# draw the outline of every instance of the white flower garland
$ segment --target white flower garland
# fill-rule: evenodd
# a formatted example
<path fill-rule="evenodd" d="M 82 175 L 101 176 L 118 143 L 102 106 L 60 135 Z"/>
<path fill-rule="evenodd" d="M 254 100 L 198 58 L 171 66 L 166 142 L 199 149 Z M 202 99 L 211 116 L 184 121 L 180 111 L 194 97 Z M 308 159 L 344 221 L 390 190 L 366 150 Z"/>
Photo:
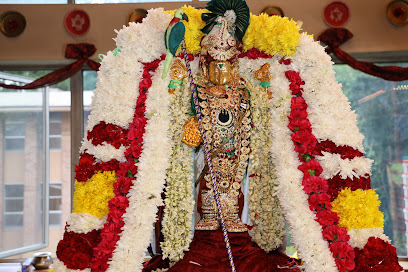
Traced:
<path fill-rule="evenodd" d="M 107 216 L 103 216 L 102 218 L 97 217 L 97 216 L 85 213 L 71 213 L 67 221 L 67 231 L 78 233 L 87 233 L 94 230 L 98 230 L 101 229 L 106 221 Z"/>
<path fill-rule="evenodd" d="M 163 8 L 149 9 L 148 12 L 147 17 L 143 19 L 143 23 L 131 23 L 119 31 L 116 31 L 118 35 L 115 39 L 118 48 L 123 52 L 133 55 L 136 61 L 145 62 L 151 62 L 161 57 L 161 55 L 166 53 L 164 38 L 165 31 L 170 21 L 173 17 L 171 14 L 165 13 Z"/>
<path fill-rule="evenodd" d="M 356 157 L 352 159 L 342 159 L 340 154 L 333 154 L 328 152 L 322 151 L 323 156 L 316 156 L 316 160 L 319 162 L 323 169 L 321 176 L 326 179 L 329 179 L 339 174 L 342 179 L 351 178 L 362 176 L 366 174 L 371 174 L 371 168 L 373 160 L 363 157 Z"/>
<path fill-rule="evenodd" d="M 338 271 L 327 242 L 323 240 L 321 226 L 315 221 L 316 217 L 309 207 L 307 195 L 303 192 L 302 179 L 302 173 L 297 169 L 300 164 L 297 153 L 294 150 L 294 145 L 291 139 L 291 132 L 288 126 L 289 121 L 287 117 L 290 113 L 291 99 L 291 93 L 289 89 L 289 82 L 284 75 L 289 66 L 278 64 L 279 56 L 274 56 L 270 71 L 272 78 L 271 86 L 273 97 L 270 102 L 271 114 L 271 133 L 273 141 L 272 149 L 272 156 L 273 162 L 277 170 L 276 173 L 278 185 L 278 195 L 283 212 L 288 223 L 292 241 L 297 248 L 299 257 L 304 261 L 304 266 L 307 271 L 325 272 Z"/>
<path fill-rule="evenodd" d="M 97 87 L 94 91 L 92 102 L 92 109 L 88 120 L 87 131 L 89 131 L 101 121 L 117 125 L 126 128 L 132 120 L 138 95 L 138 87 L 143 71 L 143 65 L 137 61 L 137 57 L 129 52 L 124 53 L 120 52 L 115 55 L 111 52 L 107 52 L 109 53 L 103 58 L 100 69 L 98 73 Z"/>
<path fill-rule="evenodd" d="M 183 258 L 185 250 L 187 252 L 192 239 L 192 218 L 194 209 L 193 188 L 194 184 L 193 181 L 192 164 L 193 166 L 192 148 L 181 141 L 183 132 L 182 128 L 189 116 L 191 95 L 190 93 L 189 82 L 185 80 L 182 88 L 178 87 L 170 97 L 171 101 L 170 111 L 171 115 L 171 122 L 170 133 L 172 140 L 172 152 L 170 166 L 167 175 L 165 195 L 166 194 L 164 214 L 162 222 L 162 232 L 165 241 L 161 243 L 161 247 L 163 254 L 163 258 L 169 258 L 170 261 L 175 262 Z"/>
<path fill-rule="evenodd" d="M 350 238 L 349 243 L 353 248 L 356 247 L 360 249 L 363 249 L 367 242 L 370 237 L 376 237 L 388 242 L 391 242 L 388 236 L 386 236 L 383 232 L 383 228 L 369 228 L 365 229 L 352 229 L 348 231 L 348 235 L 350 235 Z"/>
<path fill-rule="evenodd" d="M 357 126 L 357 117 L 354 111 L 351 110 L 350 104 L 346 96 L 342 93 L 341 84 L 337 83 L 335 77 L 335 73 L 332 66 L 332 62 L 330 57 L 319 43 L 314 41 L 310 36 L 303 34 L 296 52 L 293 56 L 292 69 L 300 72 L 300 76 L 306 82 L 303 86 L 303 96 L 308 106 L 308 117 L 313 129 L 313 133 L 317 139 L 325 140 L 329 139 L 337 145 L 348 145 L 364 153 L 363 142 L 364 137 L 360 132 Z"/>
<path fill-rule="evenodd" d="M 253 87 L 248 83 L 251 94 L 251 105 L 252 123 L 255 125 L 251 132 L 250 145 L 252 150 L 250 155 L 251 163 L 248 171 L 250 175 L 249 182 L 249 207 L 251 224 L 253 227 L 249 232 L 253 240 L 262 248 L 268 252 L 273 250 L 280 246 L 285 232 L 285 223 L 276 194 L 275 175 L 276 170 L 270 158 L 270 151 L 272 144 L 272 138 L 269 133 L 271 126 L 268 107 L 268 94 L 261 86 Z"/>
<path fill-rule="evenodd" d="M 115 159 L 120 162 L 125 162 L 126 160 L 124 153 L 126 151 L 126 147 L 122 145 L 117 149 L 112 145 L 105 142 L 104 142 L 100 145 L 93 145 L 90 141 L 86 140 L 85 140 L 82 145 L 80 149 L 81 153 L 85 151 L 85 149 L 88 154 L 92 155 L 98 160 L 105 162 Z"/>
<path fill-rule="evenodd" d="M 163 190 L 166 177 L 166 172 L 169 165 L 169 160 L 171 153 L 171 146 L 169 137 L 170 119 L 169 109 L 170 105 L 170 98 L 167 89 L 168 81 L 161 78 L 163 67 L 163 61 L 156 71 L 152 79 L 153 83 L 147 94 L 145 115 L 148 119 L 145 129 L 143 145 L 143 150 L 138 163 L 138 172 L 136 176 L 136 181 L 129 192 L 129 206 L 123 216 L 125 224 L 121 236 L 113 253 L 112 259 L 109 263 L 109 267 L 108 272 L 127 271 L 140 271 L 142 268 L 142 264 L 145 252 L 149 244 L 154 222 L 156 221 L 156 215 L 158 207 L 162 204 L 161 194 Z"/>

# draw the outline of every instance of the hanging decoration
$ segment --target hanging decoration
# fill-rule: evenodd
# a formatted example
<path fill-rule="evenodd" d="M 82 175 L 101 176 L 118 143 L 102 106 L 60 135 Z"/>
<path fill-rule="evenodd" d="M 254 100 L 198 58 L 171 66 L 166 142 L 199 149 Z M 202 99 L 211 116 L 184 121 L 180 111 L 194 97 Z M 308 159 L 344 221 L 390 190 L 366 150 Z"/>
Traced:
<path fill-rule="evenodd" d="M 71 11 L 65 16 L 64 23 L 65 28 L 68 32 L 69 33 L 74 36 L 81 36 L 83 35 L 89 30 L 90 26 L 90 19 L 88 15 L 85 11 L 77 9 Z"/>
<path fill-rule="evenodd" d="M 21 14 L 17 12 L 13 11 L 9 11 L 0 15 L 0 29 L 3 34 L 8 37 L 16 37 L 20 35 L 24 30 L 26 26 L 26 22 L 25 17 Z"/>
<path fill-rule="evenodd" d="M 280 7 L 276 6 L 267 6 L 260 12 L 267 14 L 269 16 L 278 16 L 283 17 L 285 16 L 283 11 Z"/>
<path fill-rule="evenodd" d="M 402 26 L 408 23 L 408 2 L 403 0 L 397 0 L 389 3 L 389 4 L 386 11 L 387 17 L 391 23 L 398 26 Z"/>
<path fill-rule="evenodd" d="M 349 9 L 347 5 L 345 3 L 338 1 L 329 4 L 324 8 L 323 13 L 323 18 L 326 24 L 332 27 L 339 27 L 343 26 L 348 22 L 350 15 Z"/>
<path fill-rule="evenodd" d="M 132 22 L 137 23 L 141 23 L 144 17 L 145 18 L 147 15 L 147 10 L 139 8 L 131 11 L 128 16 L 127 21 L 128 24 Z"/>

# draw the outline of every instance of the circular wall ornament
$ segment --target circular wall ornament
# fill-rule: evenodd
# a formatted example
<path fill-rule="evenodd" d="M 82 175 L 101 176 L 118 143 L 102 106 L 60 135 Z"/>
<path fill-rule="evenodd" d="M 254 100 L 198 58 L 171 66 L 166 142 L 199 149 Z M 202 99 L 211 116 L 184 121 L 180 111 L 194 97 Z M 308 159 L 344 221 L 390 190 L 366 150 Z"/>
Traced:
<path fill-rule="evenodd" d="M 0 15 L 0 29 L 3 34 L 8 37 L 16 37 L 20 35 L 24 30 L 26 26 L 26 22 L 25 17 L 21 14 L 17 12 L 13 11 L 8 11 Z"/>
<path fill-rule="evenodd" d="M 144 17 L 145 18 L 147 15 L 147 10 L 138 8 L 133 10 L 132 11 L 128 16 L 127 22 L 130 23 L 130 22 L 141 23 Z"/>
<path fill-rule="evenodd" d="M 90 20 L 88 15 L 85 11 L 76 9 L 71 11 L 65 16 L 64 24 L 66 29 L 71 35 L 78 36 L 84 35 L 89 29 L 90 25 Z"/>
<path fill-rule="evenodd" d="M 276 6 L 267 6 L 267 7 L 263 9 L 261 13 L 264 13 L 270 16 L 276 15 L 279 16 L 284 17 L 284 13 L 282 9 L 280 7 Z"/>
<path fill-rule="evenodd" d="M 340 27 L 346 24 L 349 19 L 350 15 L 349 9 L 347 5 L 345 3 L 338 1 L 329 4 L 324 8 L 323 13 L 323 18 L 326 24 L 332 27 Z"/>
<path fill-rule="evenodd" d="M 400 0 L 396 0 L 389 3 L 387 7 L 387 16 L 391 23 L 398 26 L 402 26 L 408 23 L 408 3 L 405 1 Z"/>

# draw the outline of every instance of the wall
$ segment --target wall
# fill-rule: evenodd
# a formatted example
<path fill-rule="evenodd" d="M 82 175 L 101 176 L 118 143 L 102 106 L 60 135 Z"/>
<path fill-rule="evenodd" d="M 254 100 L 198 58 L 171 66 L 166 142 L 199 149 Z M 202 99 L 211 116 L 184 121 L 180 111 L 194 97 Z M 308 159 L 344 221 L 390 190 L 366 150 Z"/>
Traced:
<path fill-rule="evenodd" d="M 110 4 L 78 5 L 0 5 L 0 13 L 12 10 L 20 12 L 26 17 L 27 26 L 23 34 L 15 38 L 8 38 L 0 33 L 0 65 L 19 62 L 26 63 L 36 63 L 44 61 L 48 63 L 59 62 L 72 62 L 64 60 L 65 44 L 70 43 L 78 43 L 85 42 L 94 44 L 98 50 L 92 58 L 97 59 L 97 54 L 103 54 L 115 48 L 115 42 L 111 39 L 117 36 L 113 29 L 121 29 L 126 22 L 128 14 L 135 8 L 143 8 L 148 9 L 163 6 L 167 9 L 175 9 L 184 4 L 190 4 L 197 7 L 204 6 L 206 2 L 195 0 L 191 2 L 174 3 Z M 381 0 L 361 1 L 345 0 L 344 2 L 349 6 L 351 15 L 349 22 L 344 26 L 354 34 L 353 38 L 341 48 L 346 51 L 355 53 L 366 52 L 401 51 L 408 50 L 408 25 L 401 27 L 397 27 L 388 22 L 385 12 L 388 1 Z M 246 0 L 253 14 L 259 14 L 262 9 L 270 4 L 280 6 L 288 17 L 303 21 L 303 29 L 316 37 L 327 28 L 321 17 L 324 6 L 333 1 L 311 0 L 307 1 L 295 0 Z M 85 10 L 89 14 L 91 21 L 91 27 L 88 33 L 80 37 L 73 37 L 65 31 L 63 24 L 64 16 L 75 7 Z"/>

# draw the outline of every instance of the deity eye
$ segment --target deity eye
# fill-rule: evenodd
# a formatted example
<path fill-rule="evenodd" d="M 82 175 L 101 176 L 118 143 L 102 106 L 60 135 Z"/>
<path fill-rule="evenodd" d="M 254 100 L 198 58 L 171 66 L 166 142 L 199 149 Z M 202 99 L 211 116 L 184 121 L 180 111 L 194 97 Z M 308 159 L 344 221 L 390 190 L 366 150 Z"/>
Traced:
<path fill-rule="evenodd" d="M 218 124 L 222 126 L 227 126 L 231 125 L 233 117 L 230 111 L 226 109 L 223 109 L 219 112 L 218 117 Z"/>

